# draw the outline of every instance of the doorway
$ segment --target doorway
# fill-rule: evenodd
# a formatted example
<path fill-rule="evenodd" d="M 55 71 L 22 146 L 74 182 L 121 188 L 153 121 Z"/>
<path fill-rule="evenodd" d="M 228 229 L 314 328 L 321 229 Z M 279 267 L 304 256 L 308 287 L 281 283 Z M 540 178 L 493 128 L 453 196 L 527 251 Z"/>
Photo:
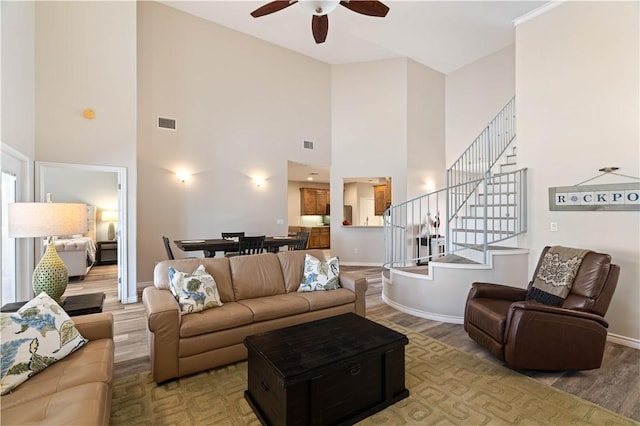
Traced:
<path fill-rule="evenodd" d="M 2 304 L 30 299 L 31 289 L 31 275 L 33 270 L 34 258 L 33 239 L 16 239 L 8 237 L 8 221 L 7 212 L 8 203 L 32 201 L 32 194 L 33 182 L 31 178 L 33 171 L 32 163 L 27 156 L 6 144 L 1 143 L 2 195 L 1 202 L 2 220 L 2 284 L 0 288 L 0 297 Z"/>
<path fill-rule="evenodd" d="M 55 202 L 75 202 L 87 204 L 92 218 L 95 218 L 95 224 L 87 235 L 92 238 L 96 249 L 93 255 L 94 265 L 104 264 L 105 256 L 114 256 L 117 266 L 118 300 L 126 299 L 128 270 L 126 251 L 127 231 L 126 222 L 127 212 L 126 199 L 126 169 L 119 167 L 43 162 L 36 162 L 36 198 L 43 203 L 49 197 Z"/>

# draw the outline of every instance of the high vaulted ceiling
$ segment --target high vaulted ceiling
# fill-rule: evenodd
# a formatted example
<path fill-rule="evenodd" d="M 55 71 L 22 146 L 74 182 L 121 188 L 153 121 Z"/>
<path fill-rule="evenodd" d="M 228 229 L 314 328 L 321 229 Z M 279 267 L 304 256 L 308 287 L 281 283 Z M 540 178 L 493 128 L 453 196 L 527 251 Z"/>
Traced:
<path fill-rule="evenodd" d="M 446 74 L 514 43 L 515 35 L 513 21 L 548 2 L 544 1 L 413 1 L 382 0 L 391 9 L 385 18 L 364 16 L 339 6 L 329 14 L 329 30 L 326 42 L 315 44 L 311 31 L 311 17 L 298 3 L 275 13 L 254 19 L 249 13 L 271 0 L 259 1 L 238 0 L 226 1 L 160 1 L 167 5 L 232 29 L 248 34 L 330 64 L 338 64 L 401 57 L 407 57 L 431 68 Z"/>
<path fill-rule="evenodd" d="M 321 44 L 315 44 L 311 30 L 311 16 L 296 4 L 275 13 L 257 18 L 250 16 L 252 11 L 270 1 L 234 0 L 191 0 L 159 1 L 166 5 L 330 64 L 340 64 L 403 57 L 407 57 L 435 70 L 446 74 L 508 46 L 515 42 L 514 20 L 547 3 L 547 1 L 468 1 L 382 0 L 391 9 L 385 18 L 364 16 L 339 6 L 329 14 L 329 30 L 327 40 Z M 329 183 L 329 169 L 290 162 L 288 174 L 291 181 L 306 181 L 311 173 L 315 182 Z"/>

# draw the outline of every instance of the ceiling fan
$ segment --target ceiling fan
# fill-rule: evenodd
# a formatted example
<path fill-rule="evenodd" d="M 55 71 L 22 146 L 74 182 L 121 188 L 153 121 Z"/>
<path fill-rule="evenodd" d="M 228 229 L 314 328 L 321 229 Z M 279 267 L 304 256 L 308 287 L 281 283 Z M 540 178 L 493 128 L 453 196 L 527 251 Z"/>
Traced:
<path fill-rule="evenodd" d="M 385 17 L 390 8 L 379 1 L 353 0 L 277 0 L 267 3 L 250 13 L 255 18 L 270 14 L 286 8 L 296 3 L 300 3 L 301 7 L 313 14 L 312 21 L 312 32 L 316 43 L 323 43 L 326 39 L 328 31 L 328 18 L 327 14 L 334 10 L 339 4 L 357 13 L 375 17 Z"/>

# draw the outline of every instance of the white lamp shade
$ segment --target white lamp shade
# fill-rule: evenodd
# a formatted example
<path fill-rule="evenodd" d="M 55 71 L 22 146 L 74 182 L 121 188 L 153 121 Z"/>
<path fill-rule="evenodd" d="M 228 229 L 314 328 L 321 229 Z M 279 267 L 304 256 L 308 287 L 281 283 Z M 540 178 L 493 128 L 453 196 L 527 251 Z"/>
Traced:
<path fill-rule="evenodd" d="M 341 2 L 338 0 L 300 0 L 299 3 L 302 8 L 308 12 L 312 14 L 320 16 L 325 15 L 333 11 L 337 6 Z"/>
<path fill-rule="evenodd" d="M 114 222 L 118 221 L 118 211 L 114 210 L 103 210 L 101 213 L 101 221 L 106 222 Z"/>
<path fill-rule="evenodd" d="M 88 230 L 87 217 L 87 209 L 86 204 L 74 203 L 10 203 L 8 206 L 8 231 L 9 237 L 22 238 L 44 237 L 84 233 Z"/>

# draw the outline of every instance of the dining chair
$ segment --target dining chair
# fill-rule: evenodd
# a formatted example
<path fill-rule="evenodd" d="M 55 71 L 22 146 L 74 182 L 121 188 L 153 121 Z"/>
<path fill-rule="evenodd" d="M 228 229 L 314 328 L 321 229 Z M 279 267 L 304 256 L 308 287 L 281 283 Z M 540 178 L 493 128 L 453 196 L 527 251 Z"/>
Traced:
<path fill-rule="evenodd" d="M 297 250 L 302 250 L 307 249 L 310 232 L 301 231 L 296 233 L 296 238 L 299 240 L 303 240 L 304 243 L 298 248 L 294 248 Z"/>
<path fill-rule="evenodd" d="M 298 250 L 304 250 L 306 249 L 308 244 L 309 232 L 297 232 L 296 235 L 296 240 L 287 246 L 289 251 Z"/>
<path fill-rule="evenodd" d="M 174 255 L 170 246 L 170 241 L 166 236 L 162 236 L 162 238 L 167 256 L 169 260 L 173 260 L 175 259 Z"/>
<path fill-rule="evenodd" d="M 249 255 L 256 254 L 264 252 L 264 246 L 265 236 L 264 235 L 260 236 L 239 236 L 239 255 Z"/>
<path fill-rule="evenodd" d="M 169 260 L 173 260 L 176 259 L 171 248 L 170 241 L 166 236 L 162 236 L 162 238 L 166 253 Z M 189 258 L 189 259 L 193 258 L 197 258 L 197 256 L 191 256 L 187 257 L 183 257 L 185 258 Z"/>
<path fill-rule="evenodd" d="M 245 232 L 221 232 L 221 235 L 223 239 L 240 237 L 243 236 L 245 236 Z"/>
<path fill-rule="evenodd" d="M 307 249 L 306 248 L 306 244 L 305 240 L 297 239 L 292 242 L 293 243 L 288 244 L 288 251 L 301 250 Z"/>
<path fill-rule="evenodd" d="M 243 237 L 245 236 L 245 232 L 221 232 L 221 237 L 224 239 L 229 239 Z M 236 251 L 225 250 L 224 252 L 224 256 L 230 257 L 239 255 L 240 254 Z"/>

